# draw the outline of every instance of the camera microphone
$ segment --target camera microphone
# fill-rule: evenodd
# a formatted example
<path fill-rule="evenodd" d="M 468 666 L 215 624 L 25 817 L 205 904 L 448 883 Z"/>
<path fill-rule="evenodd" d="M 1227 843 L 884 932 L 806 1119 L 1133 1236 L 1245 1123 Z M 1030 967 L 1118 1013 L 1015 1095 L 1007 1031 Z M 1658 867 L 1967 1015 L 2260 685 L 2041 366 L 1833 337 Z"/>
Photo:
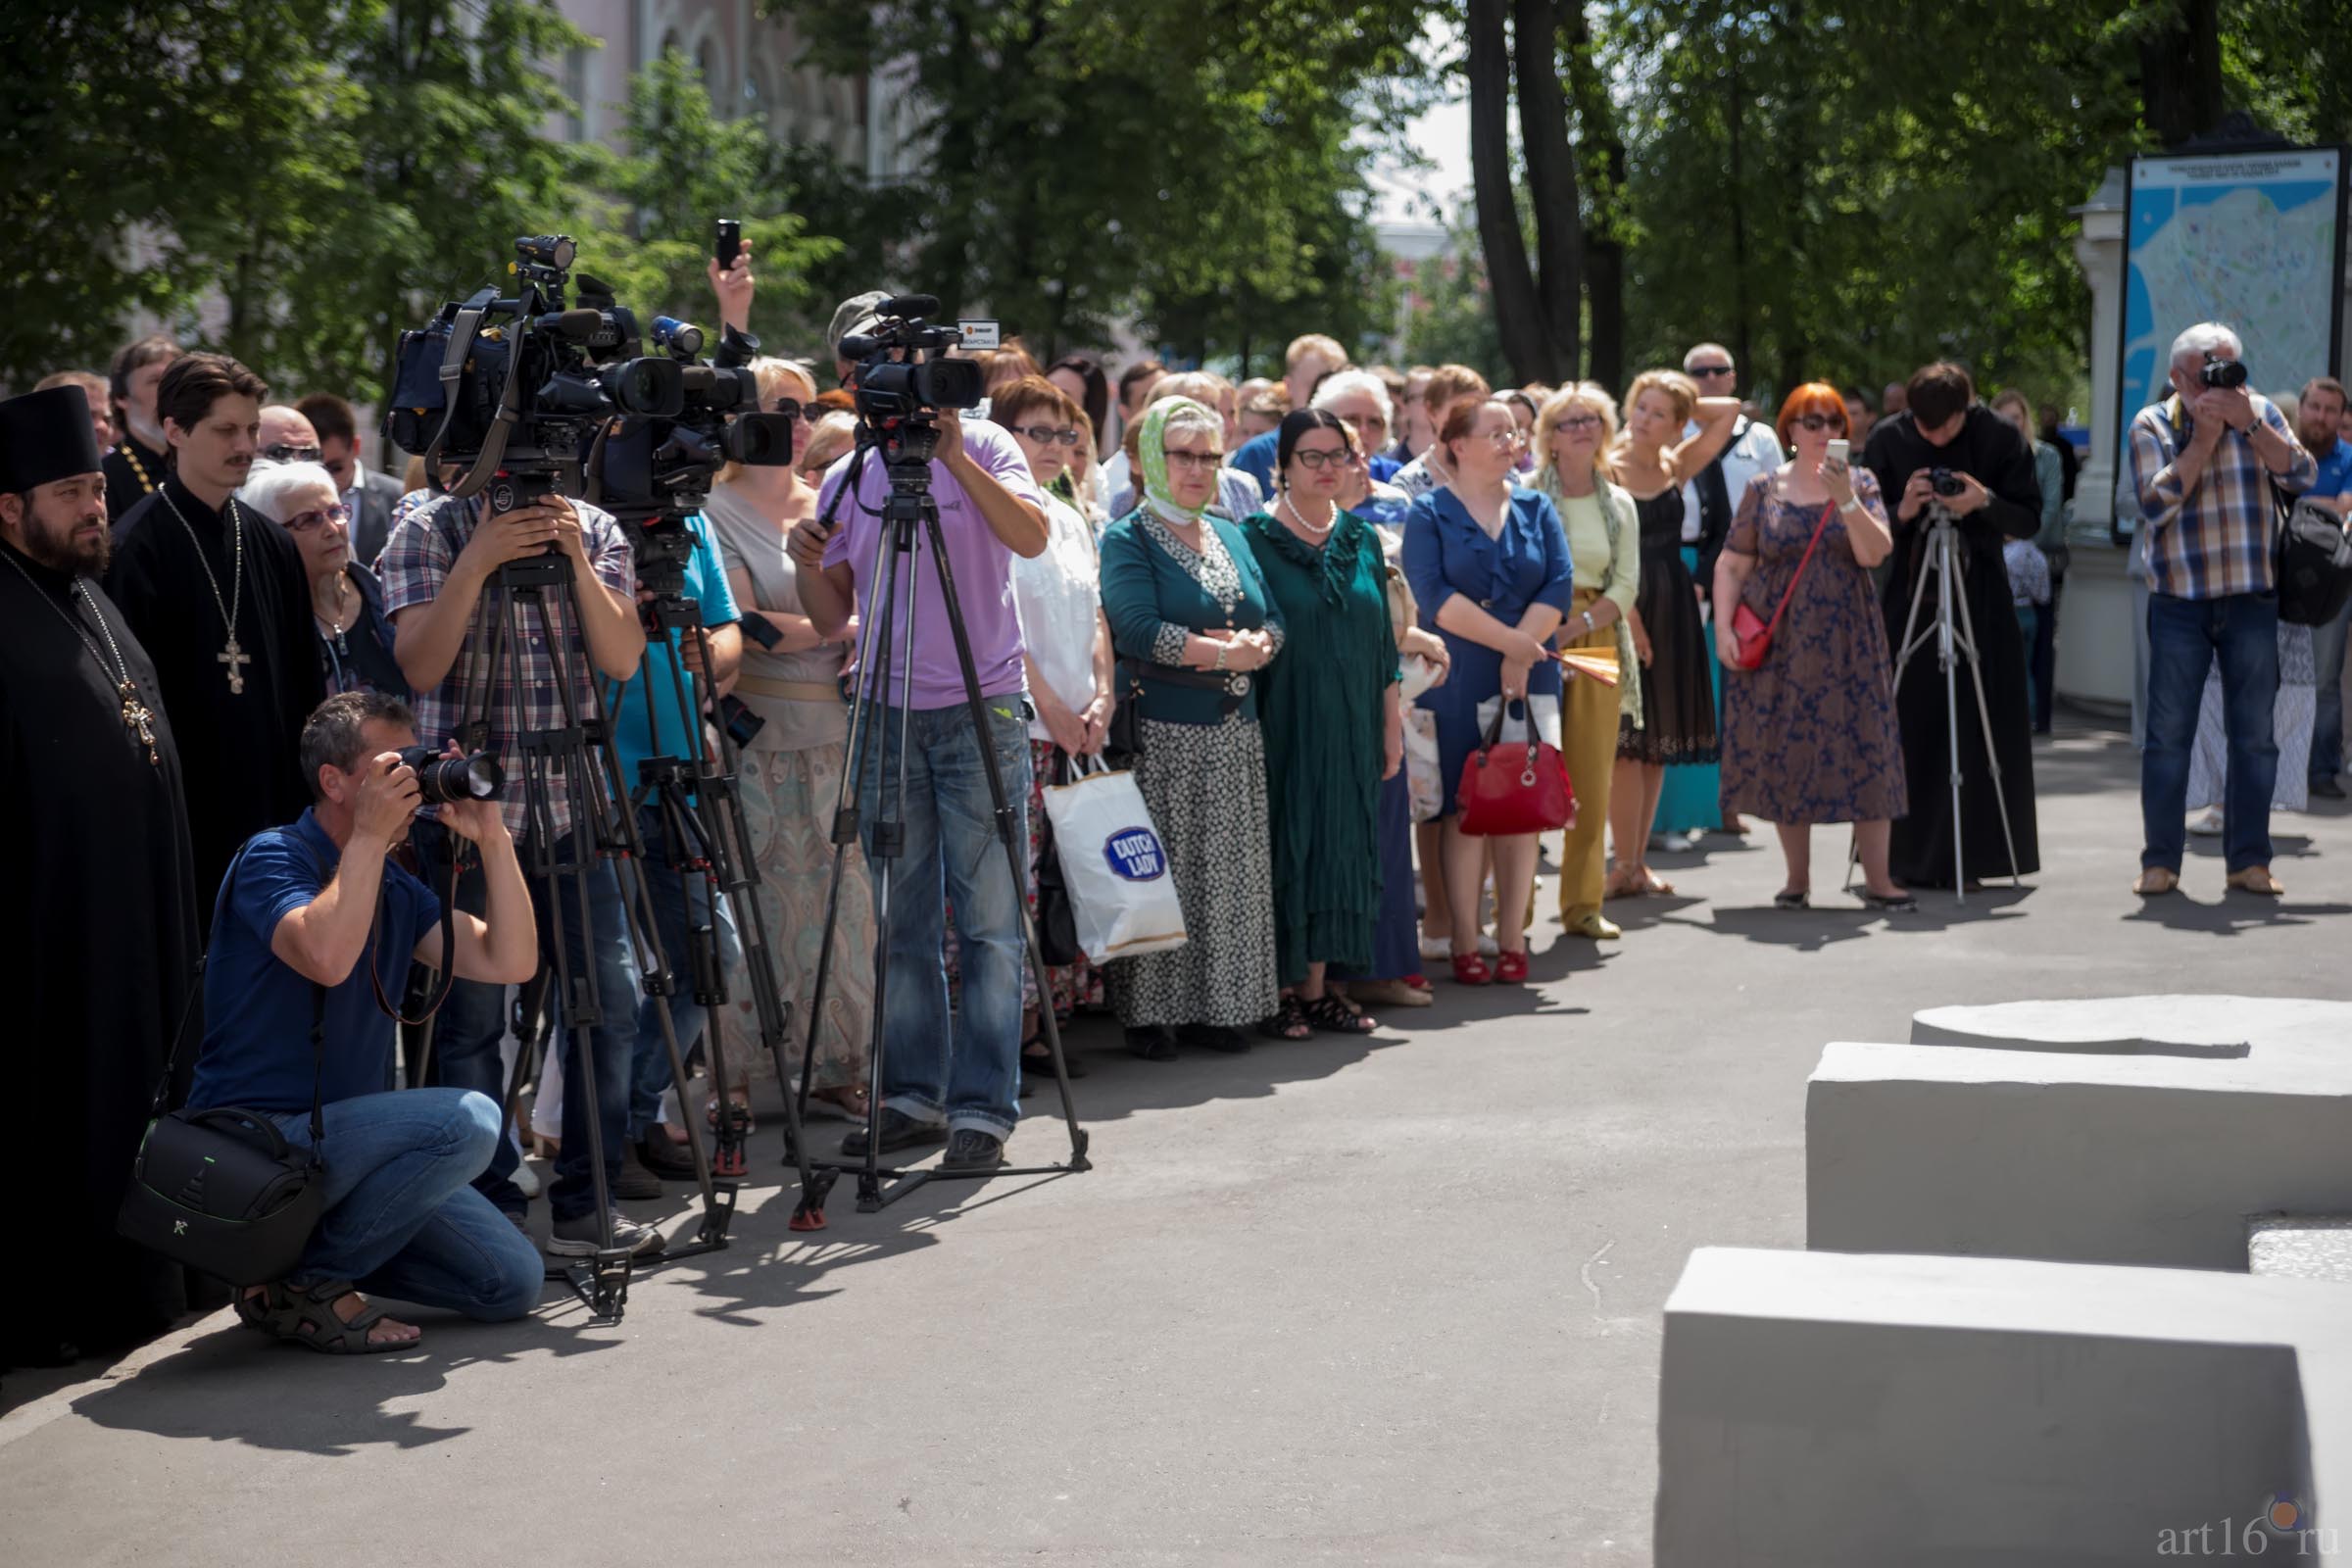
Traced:
<path fill-rule="evenodd" d="M 892 297 L 881 302 L 876 308 L 877 314 L 888 317 L 916 318 L 934 316 L 940 310 L 940 300 L 934 296 L 914 294 Z"/>
<path fill-rule="evenodd" d="M 593 309 L 573 309 L 541 316 L 536 322 L 538 328 L 576 342 L 592 342 L 604 327 L 603 314 Z"/>
<path fill-rule="evenodd" d="M 705 345 L 705 334 L 700 326 L 666 316 L 657 316 L 652 324 L 652 337 L 656 345 L 688 356 L 699 354 Z"/>

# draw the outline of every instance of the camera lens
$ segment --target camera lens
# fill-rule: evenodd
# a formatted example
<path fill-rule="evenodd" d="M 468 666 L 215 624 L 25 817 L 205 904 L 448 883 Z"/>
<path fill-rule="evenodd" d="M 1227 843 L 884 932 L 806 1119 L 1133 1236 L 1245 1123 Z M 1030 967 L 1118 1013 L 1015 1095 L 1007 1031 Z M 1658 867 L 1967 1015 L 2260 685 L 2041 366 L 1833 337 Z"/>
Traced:
<path fill-rule="evenodd" d="M 420 745 L 400 752 L 401 760 L 416 773 L 421 800 L 428 805 L 495 798 L 504 786 L 503 768 L 484 753 L 478 752 L 460 758 L 440 757 Z"/>

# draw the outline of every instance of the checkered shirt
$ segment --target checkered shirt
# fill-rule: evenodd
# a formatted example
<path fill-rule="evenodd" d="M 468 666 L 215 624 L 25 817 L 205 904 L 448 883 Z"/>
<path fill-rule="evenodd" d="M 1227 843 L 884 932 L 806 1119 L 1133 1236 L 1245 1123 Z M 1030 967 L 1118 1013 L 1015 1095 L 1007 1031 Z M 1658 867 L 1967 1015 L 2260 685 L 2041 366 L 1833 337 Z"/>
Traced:
<path fill-rule="evenodd" d="M 2245 432 L 2227 429 L 2213 449 L 2195 489 L 2184 498 L 2176 466 L 2180 449 L 2187 443 L 2193 423 L 2178 396 L 2141 410 L 2132 422 L 2129 438 L 2132 479 L 2143 523 L 2150 579 L 2156 592 L 2194 601 L 2276 590 L 2274 483 L 2292 496 L 2310 488 L 2318 468 L 2274 404 L 2257 393 L 2251 397 L 2258 417 L 2288 444 L 2295 457 L 2284 474 L 2272 475 Z"/>
<path fill-rule="evenodd" d="M 520 781 L 521 760 L 515 743 L 518 731 L 561 728 L 565 722 L 554 660 L 541 631 L 538 612 L 526 605 L 516 607 L 522 692 L 515 694 L 509 656 L 502 652 L 491 674 L 488 750 L 498 757 L 511 780 L 499 803 L 510 832 L 520 842 L 530 821 Z M 437 597 L 457 558 L 485 513 L 481 500 L 440 497 L 407 512 L 395 521 L 378 564 L 388 616 Z M 438 749 L 480 710 L 481 697 L 466 686 L 474 664 L 487 662 L 498 620 L 494 612 L 501 594 L 494 583 L 485 588 L 462 649 L 441 685 L 417 695 L 417 731 L 420 742 Z M 615 519 L 595 508 L 575 500 L 587 554 L 597 577 L 609 589 L 634 600 L 635 586 L 633 553 Z M 557 639 L 567 647 L 575 712 L 586 712 L 595 674 L 570 614 L 552 600 L 545 611 Z M 560 775 L 550 778 L 550 815 L 559 840 L 569 831 L 572 814 L 567 787 Z"/>

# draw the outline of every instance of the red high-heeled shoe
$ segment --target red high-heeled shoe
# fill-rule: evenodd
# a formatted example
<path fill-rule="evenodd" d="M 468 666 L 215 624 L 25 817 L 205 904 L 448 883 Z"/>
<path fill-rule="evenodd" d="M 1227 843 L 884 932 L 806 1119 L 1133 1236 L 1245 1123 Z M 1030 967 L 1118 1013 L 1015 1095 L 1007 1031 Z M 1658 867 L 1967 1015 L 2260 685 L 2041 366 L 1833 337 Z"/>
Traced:
<path fill-rule="evenodd" d="M 1451 958 L 1453 977 L 1456 983 L 1473 986 L 1484 986 L 1493 983 L 1494 974 L 1484 958 L 1476 954 L 1466 956 L 1456 956 Z"/>
<path fill-rule="evenodd" d="M 1494 968 L 1494 979 L 1498 983 L 1522 984 L 1528 979 L 1528 956 L 1525 951 L 1500 953 Z"/>

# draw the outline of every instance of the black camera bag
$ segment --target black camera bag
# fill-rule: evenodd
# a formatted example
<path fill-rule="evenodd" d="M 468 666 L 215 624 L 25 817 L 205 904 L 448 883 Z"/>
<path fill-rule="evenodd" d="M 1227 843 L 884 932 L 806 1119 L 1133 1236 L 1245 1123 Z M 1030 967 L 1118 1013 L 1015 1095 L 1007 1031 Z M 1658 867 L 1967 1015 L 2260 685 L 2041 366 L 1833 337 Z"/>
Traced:
<path fill-rule="evenodd" d="M 2277 570 L 2279 619 L 2294 625 L 2317 626 L 2330 621 L 2352 596 L 2352 541 L 2343 522 L 2329 509 L 2310 502 L 2292 502 L 2274 487 L 2279 521 L 2277 549 Z"/>
<path fill-rule="evenodd" d="M 150 1119 L 118 1218 L 117 1229 L 125 1238 L 182 1264 L 239 1287 L 275 1282 L 293 1271 L 323 1211 L 324 1181 L 321 1090 L 325 990 L 314 983 L 311 1035 L 315 1073 L 309 1152 L 290 1145 L 268 1114 L 236 1106 L 166 1112 L 180 1051 L 203 991 L 202 961 L 153 1100 Z M 222 907 L 237 867 L 232 863 L 221 894 Z"/>

